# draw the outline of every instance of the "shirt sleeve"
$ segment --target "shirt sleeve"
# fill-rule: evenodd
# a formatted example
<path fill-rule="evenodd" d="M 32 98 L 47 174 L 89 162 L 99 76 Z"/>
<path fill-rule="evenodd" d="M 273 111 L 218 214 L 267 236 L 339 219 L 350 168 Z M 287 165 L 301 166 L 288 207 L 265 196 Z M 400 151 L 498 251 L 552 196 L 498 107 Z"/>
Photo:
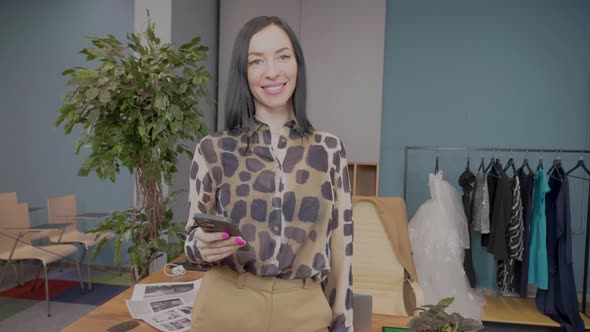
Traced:
<path fill-rule="evenodd" d="M 191 262 L 199 264 L 205 263 L 196 245 L 196 240 L 194 237 L 197 228 L 191 229 L 194 223 L 193 219 L 193 215 L 197 213 L 208 214 L 213 214 L 215 198 L 212 178 L 210 174 L 209 169 L 201 148 L 201 144 L 197 144 L 193 159 L 190 167 L 189 190 L 189 199 L 190 211 L 185 229 L 189 233 L 185 242 L 185 252 L 186 256 Z"/>
<path fill-rule="evenodd" d="M 334 203 L 331 222 L 332 228 L 332 234 L 330 239 L 331 269 L 323 283 L 324 293 L 332 308 L 333 320 L 330 328 L 330 332 L 353 332 L 353 314 L 352 305 L 353 297 L 352 282 L 353 228 L 351 195 L 349 173 L 344 145 L 341 143 L 339 154 L 339 162 L 335 162 L 335 168 Z"/>

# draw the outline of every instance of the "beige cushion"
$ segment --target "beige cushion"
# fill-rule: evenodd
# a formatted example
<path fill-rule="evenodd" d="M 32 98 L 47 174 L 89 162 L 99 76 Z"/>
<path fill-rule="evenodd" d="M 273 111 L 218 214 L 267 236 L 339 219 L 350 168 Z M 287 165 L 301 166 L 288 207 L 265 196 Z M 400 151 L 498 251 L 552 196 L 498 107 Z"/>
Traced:
<path fill-rule="evenodd" d="M 373 295 L 373 313 L 396 315 L 406 315 L 403 292 L 404 278 L 404 269 L 396 257 L 386 231 L 380 219 L 376 206 L 370 202 L 361 201 L 355 204 L 353 210 L 355 226 L 353 269 L 354 286 L 355 292 Z"/>

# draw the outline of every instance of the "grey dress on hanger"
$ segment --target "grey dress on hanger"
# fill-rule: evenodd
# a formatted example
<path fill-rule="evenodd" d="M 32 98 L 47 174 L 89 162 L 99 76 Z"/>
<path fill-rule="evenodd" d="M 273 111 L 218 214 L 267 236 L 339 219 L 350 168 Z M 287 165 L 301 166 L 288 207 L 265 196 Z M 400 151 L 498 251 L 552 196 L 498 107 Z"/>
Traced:
<path fill-rule="evenodd" d="M 472 220 L 473 230 L 481 233 L 482 234 L 490 234 L 490 204 L 488 186 L 487 175 L 481 169 L 476 175 L 474 193 L 472 212 Z"/>

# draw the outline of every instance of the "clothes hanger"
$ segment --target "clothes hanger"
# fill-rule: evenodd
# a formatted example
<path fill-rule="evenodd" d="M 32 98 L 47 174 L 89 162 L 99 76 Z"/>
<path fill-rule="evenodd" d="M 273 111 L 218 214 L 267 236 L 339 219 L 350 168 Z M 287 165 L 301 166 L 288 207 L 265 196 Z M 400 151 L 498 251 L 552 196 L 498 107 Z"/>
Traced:
<path fill-rule="evenodd" d="M 510 151 L 510 155 L 509 159 L 506 164 L 506 165 L 503 170 L 504 170 L 505 173 L 510 167 L 513 171 L 513 175 L 516 175 L 516 170 L 513 157 L 512 155 L 512 151 Z"/>
<path fill-rule="evenodd" d="M 538 171 L 543 170 L 544 166 L 543 168 L 542 155 L 542 151 L 539 157 L 538 165 L 536 169 Z"/>
<path fill-rule="evenodd" d="M 436 175 L 439 171 L 439 156 L 437 153 L 435 163 L 435 173 Z"/>
<path fill-rule="evenodd" d="M 562 173 L 563 169 L 561 165 L 561 161 L 559 151 L 560 153 L 560 149 L 556 150 L 557 155 L 552 164 L 551 168 L 547 171 L 547 175 L 556 179 L 556 180 L 563 181 L 561 177 L 565 174 Z"/>
<path fill-rule="evenodd" d="M 490 159 L 490 163 L 487 167 L 485 171 L 486 176 L 496 177 L 496 178 L 500 177 L 501 171 L 500 173 L 501 167 L 498 167 L 498 166 L 500 162 L 499 158 L 493 157 Z M 496 156 L 496 150 L 492 153 Z"/>
<path fill-rule="evenodd" d="M 504 175 L 504 170 L 502 166 L 502 164 L 499 158 L 496 158 L 496 160 L 494 164 L 493 168 L 498 177 L 501 177 L 503 173 Z"/>
<path fill-rule="evenodd" d="M 525 151 L 525 157 L 523 161 L 523 163 L 519 169 L 524 171 L 525 167 L 528 171 L 530 173 L 528 174 L 533 173 L 533 171 L 530 167 L 529 164 L 528 155 L 528 151 Z"/>
<path fill-rule="evenodd" d="M 547 174 L 549 174 L 553 172 L 553 171 L 560 163 L 559 149 L 556 150 L 556 155 L 554 160 L 553 161 L 552 165 L 547 172 Z"/>
<path fill-rule="evenodd" d="M 485 163 L 484 156 L 482 155 L 480 164 L 478 170 L 478 171 L 482 171 L 485 170 Z"/>
<path fill-rule="evenodd" d="M 586 166 L 583 159 L 583 150 L 578 161 L 574 167 L 565 173 L 569 176 L 585 180 L 590 181 L 590 179 L 579 177 L 570 174 L 577 170 L 575 169 L 582 168 L 586 173 L 586 174 L 590 175 L 590 171 Z"/>
<path fill-rule="evenodd" d="M 490 157 L 490 162 L 486 168 L 485 167 L 484 173 L 489 173 L 489 172 L 494 164 L 495 164 L 495 150 L 493 150 L 493 154 L 491 158 Z"/>

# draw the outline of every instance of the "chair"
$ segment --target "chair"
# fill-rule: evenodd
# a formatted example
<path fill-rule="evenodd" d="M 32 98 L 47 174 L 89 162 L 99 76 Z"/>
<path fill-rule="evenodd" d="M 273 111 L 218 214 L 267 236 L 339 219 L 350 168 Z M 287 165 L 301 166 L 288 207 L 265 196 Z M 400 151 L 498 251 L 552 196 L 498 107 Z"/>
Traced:
<path fill-rule="evenodd" d="M 49 198 L 47 202 L 49 224 L 60 223 L 66 223 L 70 224 L 65 229 L 63 233 L 55 232 L 50 236 L 50 241 L 55 243 L 80 245 L 83 249 L 83 253 L 80 259 L 81 264 L 86 256 L 87 280 L 89 290 L 92 290 L 90 267 L 90 261 L 91 253 L 89 248 L 93 247 L 104 238 L 109 239 L 113 237 L 113 233 L 107 232 L 98 235 L 94 234 L 88 234 L 80 232 L 77 227 L 78 222 L 85 221 L 96 220 L 100 214 L 96 214 L 78 215 L 77 206 L 77 200 L 74 194 L 65 196 Z"/>
<path fill-rule="evenodd" d="M 8 268 L 11 263 L 33 260 L 41 262 L 44 271 L 45 281 L 45 294 L 47 305 L 48 316 L 51 316 L 49 297 L 49 290 L 47 272 L 48 268 L 47 265 L 62 259 L 77 252 L 76 247 L 71 245 L 60 245 L 34 246 L 31 242 L 31 234 L 48 233 L 47 225 L 43 225 L 31 228 L 29 218 L 28 205 L 25 203 L 8 206 L 0 207 L 0 219 L 2 227 L 0 229 L 0 260 L 7 261 L 0 275 L 0 283 L 1 283 Z M 76 261 L 76 265 L 82 290 L 83 290 L 83 285 L 79 265 Z M 56 225 L 52 227 L 60 227 Z"/>
<path fill-rule="evenodd" d="M 0 193 L 0 207 L 4 207 L 13 205 L 18 203 L 17 199 L 17 195 L 16 192 L 3 192 L 5 193 Z"/>
<path fill-rule="evenodd" d="M 16 192 L 3 192 L 5 193 L 0 193 L 0 208 L 3 207 L 9 207 L 18 203 L 17 199 L 17 195 Z M 21 273 L 19 276 L 16 266 L 17 265 L 13 265 L 14 271 L 17 278 L 18 284 L 20 286 L 22 286 L 22 282 L 21 277 L 23 274 L 23 265 L 21 262 Z"/>
<path fill-rule="evenodd" d="M 353 217 L 355 225 L 355 231 L 353 265 L 354 292 L 372 295 L 373 299 L 373 313 L 392 315 L 413 315 L 416 307 L 423 304 L 423 293 L 417 282 L 415 267 L 411 255 L 411 249 L 408 234 L 406 209 L 405 202 L 399 197 L 368 197 L 354 196 L 353 201 Z"/>

